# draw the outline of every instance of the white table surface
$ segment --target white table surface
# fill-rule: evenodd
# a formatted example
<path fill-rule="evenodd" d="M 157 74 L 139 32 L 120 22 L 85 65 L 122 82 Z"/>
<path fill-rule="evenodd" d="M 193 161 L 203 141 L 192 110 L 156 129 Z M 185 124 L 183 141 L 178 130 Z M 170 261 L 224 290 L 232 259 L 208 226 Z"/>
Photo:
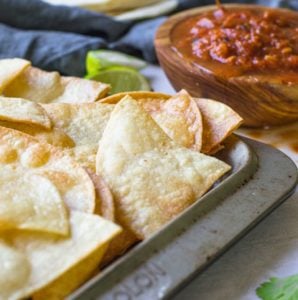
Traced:
<path fill-rule="evenodd" d="M 298 189 L 296 188 L 296 193 L 287 200 L 248 234 L 238 242 L 204 272 L 196 278 L 178 294 L 173 298 L 176 300 L 241 300 L 249 300 L 258 299 L 255 292 L 256 288 L 263 282 L 267 280 L 271 277 L 283 277 L 295 274 L 298 274 Z M 142 73 L 149 79 L 155 91 L 170 93 L 175 93 L 162 70 L 157 66 L 149 66 Z M 283 129 L 285 133 L 288 129 L 297 131 L 297 136 L 292 138 L 292 142 L 298 143 L 298 123 L 286 126 L 277 129 L 262 131 L 263 136 L 257 139 L 267 143 L 275 143 L 279 132 Z M 280 144 L 279 148 L 289 156 L 298 166 L 298 154 L 290 150 L 287 144 Z M 239 133 L 249 136 L 249 130 L 241 129 Z"/>

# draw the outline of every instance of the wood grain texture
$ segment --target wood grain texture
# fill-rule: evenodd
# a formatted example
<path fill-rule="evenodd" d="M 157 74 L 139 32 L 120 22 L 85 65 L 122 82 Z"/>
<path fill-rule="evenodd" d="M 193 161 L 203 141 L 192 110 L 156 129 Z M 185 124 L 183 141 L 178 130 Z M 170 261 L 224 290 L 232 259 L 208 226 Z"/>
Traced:
<path fill-rule="evenodd" d="M 253 127 L 258 127 L 270 125 L 278 125 L 292 122 L 298 119 L 298 72 L 297 74 L 297 82 L 289 84 L 284 82 L 282 76 L 274 76 L 274 77 L 258 75 L 254 76 L 224 77 L 188 59 L 182 57 L 172 45 L 171 34 L 176 25 L 187 18 L 215 9 L 215 6 L 200 7 L 202 8 L 188 10 L 170 17 L 159 29 L 156 35 L 155 41 L 155 45 L 159 61 L 170 81 L 176 90 L 185 89 L 193 96 L 198 97 L 210 98 L 227 104 L 240 114 L 244 119 L 244 124 Z M 242 8 L 252 8 L 257 6 L 251 5 L 240 5 L 225 5 L 225 7 Z M 265 7 L 258 6 L 259 9 L 265 9 Z"/>

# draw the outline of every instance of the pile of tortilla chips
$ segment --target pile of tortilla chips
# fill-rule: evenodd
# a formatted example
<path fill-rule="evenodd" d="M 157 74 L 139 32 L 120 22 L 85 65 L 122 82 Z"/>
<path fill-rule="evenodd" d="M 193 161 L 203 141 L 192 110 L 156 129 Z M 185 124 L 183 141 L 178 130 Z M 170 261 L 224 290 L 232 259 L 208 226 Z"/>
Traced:
<path fill-rule="evenodd" d="M 71 77 L 61 77 L 57 72 L 50 73 L 31 67 L 29 62 L 20 59 L 0 60 L 0 299 L 17 299 L 28 297 L 35 299 L 62 299 L 92 276 L 99 266 L 104 266 L 123 253 L 136 242 L 146 239 L 201 197 L 223 175 L 230 170 L 230 166 L 210 155 L 221 149 L 225 138 L 242 123 L 242 119 L 226 105 L 207 99 L 194 99 L 185 90 L 173 96 L 150 92 L 134 92 L 119 94 L 104 98 L 110 87 L 102 83 Z"/>

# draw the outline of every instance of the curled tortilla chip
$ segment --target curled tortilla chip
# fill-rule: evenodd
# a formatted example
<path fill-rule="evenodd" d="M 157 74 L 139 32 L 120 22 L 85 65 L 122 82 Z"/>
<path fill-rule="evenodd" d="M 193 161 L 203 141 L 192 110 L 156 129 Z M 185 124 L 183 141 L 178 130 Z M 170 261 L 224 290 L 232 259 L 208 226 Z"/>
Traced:
<path fill-rule="evenodd" d="M 21 74 L 25 69 L 29 67 L 31 63 L 29 61 L 22 59 L 16 58 L 12 58 L 14 59 L 1 59 L 0 62 L 0 94 L 2 93 L 6 86 L 10 84 L 13 80 Z"/>
<path fill-rule="evenodd" d="M 24 232 L 8 232 L 2 235 L 3 241 L 9 246 L 15 249 L 25 256 L 30 265 L 30 272 L 25 274 L 23 285 L 9 290 L 8 299 L 22 299 L 31 295 L 43 293 L 52 297 L 42 299 L 62 299 L 74 289 L 78 287 L 89 273 L 93 272 L 100 262 L 108 244 L 115 236 L 121 232 L 120 227 L 98 216 L 79 212 L 71 212 L 70 216 L 71 236 L 67 238 L 58 238 L 52 235 Z M 6 286 L 0 286 L 0 299 L 3 291 Z M 91 257 L 93 260 L 86 265 L 83 263 Z M 77 278 L 72 275 L 78 274 Z M 61 284 L 65 284 L 62 288 Z"/>
<path fill-rule="evenodd" d="M 202 153 L 214 153 L 221 149 L 220 145 L 226 138 L 242 124 L 243 120 L 235 111 L 228 106 L 220 102 L 209 99 L 198 98 L 194 98 L 202 114 L 203 122 L 203 138 Z"/>
<path fill-rule="evenodd" d="M 46 178 L 42 176 L 30 173 L 21 174 L 21 176 L 16 176 L 13 180 L 11 176 L 6 176 L 8 171 L 6 168 L 6 172 L 2 170 L 0 173 L 0 192 L 1 196 L 0 207 L 0 230 L 6 229 L 20 229 L 49 232 L 66 236 L 69 232 L 68 213 L 64 203 L 57 188 Z M 10 173 L 15 174 L 13 168 Z"/>
<path fill-rule="evenodd" d="M 10 121 L 18 123 L 33 124 L 38 125 L 46 129 L 51 129 L 51 122 L 45 110 L 38 104 L 33 102 L 18 98 L 14 98 L 0 97 L 0 120 L 5 121 Z"/>
<path fill-rule="evenodd" d="M 119 222 L 115 218 L 115 208 L 113 196 L 108 186 L 104 181 L 101 176 L 97 175 L 92 172 L 88 171 L 89 174 L 93 181 L 95 187 L 97 198 L 97 206 L 95 212 L 96 213 L 111 221 L 114 221 L 117 225 Z M 111 263 L 119 257 L 125 253 L 134 245 L 139 241 L 140 241 L 133 232 L 126 228 L 121 228 L 124 230 L 114 238 L 110 243 L 104 255 L 100 264 L 100 268 L 104 267 Z"/>
<path fill-rule="evenodd" d="M 115 215 L 114 202 L 113 196 L 109 188 L 101 176 L 97 175 L 90 170 L 86 169 L 89 175 L 93 182 L 95 188 L 96 196 L 96 203 L 95 214 L 102 216 L 106 219 L 112 221 L 116 220 L 115 219 Z"/>
<path fill-rule="evenodd" d="M 202 135 L 203 129 L 201 113 L 195 102 L 185 91 L 181 91 L 181 92 L 166 100 L 143 100 L 139 102 L 145 110 L 167 134 L 169 137 L 179 145 L 199 151 L 201 150 L 202 142 Z"/>
<path fill-rule="evenodd" d="M 11 176 L 11 170 L 18 173 L 33 172 L 47 178 L 56 186 L 59 191 L 61 196 L 69 208 L 72 209 L 90 213 L 93 213 L 95 208 L 95 193 L 93 184 L 87 172 L 62 151 L 45 143 L 40 143 L 32 137 L 15 130 L 0 127 L 0 170 L 1 176 Z"/>
<path fill-rule="evenodd" d="M 116 212 L 116 218 L 124 228 L 130 229 L 138 238 L 143 239 L 148 237 L 194 202 L 210 188 L 214 182 L 230 169 L 226 163 L 180 146 L 174 143 L 143 109 L 131 97 L 126 97 L 117 104 L 106 127 L 100 142 L 96 165 L 97 173 L 102 175 L 104 179 L 108 184 L 114 196 Z"/>
<path fill-rule="evenodd" d="M 105 182 L 101 176 L 97 175 L 90 170 L 87 170 L 94 184 L 96 193 L 96 206 L 95 213 L 102 216 L 106 219 L 118 223 L 115 219 L 115 208 L 113 196 L 108 186 Z M 128 250 L 135 244 L 140 240 L 128 229 L 123 227 L 123 231 L 112 240 L 109 245 L 101 261 L 100 266 L 102 268 L 109 264 L 116 259 L 122 255 Z"/>
<path fill-rule="evenodd" d="M 115 94 L 105 98 L 104 98 L 98 101 L 101 103 L 110 104 L 116 104 L 125 97 L 128 96 L 132 97 L 135 100 L 140 101 L 147 100 L 145 101 L 150 101 L 159 100 L 157 101 L 165 100 L 169 99 L 171 96 L 166 94 L 153 92 L 139 91 L 141 92 L 136 91 L 138 92 L 124 92 Z"/>
<path fill-rule="evenodd" d="M 63 103 L 73 103 L 94 102 L 103 97 L 109 92 L 109 85 L 95 81 L 73 77 L 63 77 L 57 72 L 47 72 L 37 68 L 29 66 L 22 72 L 4 88 L 3 95 L 7 97 L 13 97 L 27 99 L 34 102 L 43 103 L 52 103 L 56 102 Z"/>

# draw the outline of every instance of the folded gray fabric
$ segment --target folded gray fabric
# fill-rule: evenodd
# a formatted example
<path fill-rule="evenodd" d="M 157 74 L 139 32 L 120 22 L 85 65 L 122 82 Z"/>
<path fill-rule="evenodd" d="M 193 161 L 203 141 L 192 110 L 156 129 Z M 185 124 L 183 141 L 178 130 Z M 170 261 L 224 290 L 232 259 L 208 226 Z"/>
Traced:
<path fill-rule="evenodd" d="M 138 22 L 123 22 L 117 21 L 105 15 L 74 7 L 60 6 L 53 6 L 38 0 L 0 0 L 0 58 L 17 57 L 25 58 L 32 61 L 34 65 L 47 70 L 57 70 L 66 75 L 84 76 L 85 70 L 85 60 L 86 54 L 89 50 L 106 48 L 119 50 L 131 54 L 140 56 L 150 62 L 156 62 L 156 58 L 153 41 L 156 30 L 165 19 L 164 17 Z M 256 3 L 298 9 L 298 0 L 258 0 L 254 1 L 242 0 L 241 3 Z M 214 0 L 178 0 L 177 11 L 208 4 L 214 4 Z M 235 2 L 232 0 L 226 0 L 221 3 Z"/>
<path fill-rule="evenodd" d="M 0 58 L 9 58 L 16 57 L 25 58 L 31 60 L 33 64 L 47 70 L 58 70 L 64 74 L 80 76 L 83 76 L 85 72 L 85 58 L 88 51 L 106 47 L 107 45 L 105 41 L 101 38 L 89 37 L 77 34 L 60 32 L 46 31 L 40 31 L 22 30 L 10 27 L 0 23 Z"/>
<path fill-rule="evenodd" d="M 31 29 L 58 31 L 78 33 L 80 34 L 93 35 L 105 38 L 109 41 L 119 38 L 131 25 L 130 23 L 118 22 L 105 15 L 75 7 L 62 6 L 54 6 L 39 0 L 0 0 L 0 22 L 7 25 L 23 29 Z"/>

